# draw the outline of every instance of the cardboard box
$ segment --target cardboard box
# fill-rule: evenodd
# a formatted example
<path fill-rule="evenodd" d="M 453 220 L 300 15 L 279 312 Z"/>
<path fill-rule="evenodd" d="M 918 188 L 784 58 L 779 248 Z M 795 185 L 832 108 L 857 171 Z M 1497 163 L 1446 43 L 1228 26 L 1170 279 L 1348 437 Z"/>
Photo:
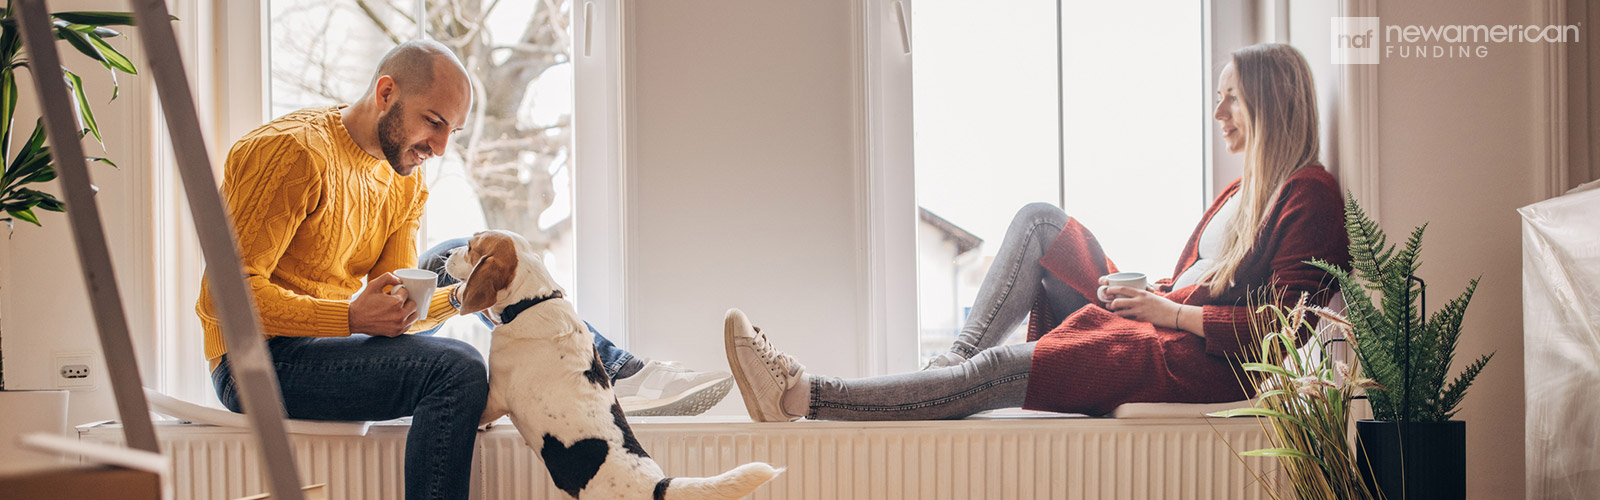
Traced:
<path fill-rule="evenodd" d="M 111 500 L 161 500 L 159 475 L 150 472 L 111 466 L 76 465 L 8 475 L 0 477 L 0 498 L 38 500 L 70 500 L 88 499 Z"/>

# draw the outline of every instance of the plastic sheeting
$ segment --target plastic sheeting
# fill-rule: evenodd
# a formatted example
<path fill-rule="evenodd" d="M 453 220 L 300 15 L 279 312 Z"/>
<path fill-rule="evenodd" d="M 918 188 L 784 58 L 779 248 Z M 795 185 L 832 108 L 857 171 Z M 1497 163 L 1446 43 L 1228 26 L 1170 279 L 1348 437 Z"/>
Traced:
<path fill-rule="evenodd" d="M 1593 498 L 1600 494 L 1600 189 L 1586 189 L 1522 208 L 1524 327 L 1525 342 L 1527 495 L 1529 499 L 1560 499 Z"/>

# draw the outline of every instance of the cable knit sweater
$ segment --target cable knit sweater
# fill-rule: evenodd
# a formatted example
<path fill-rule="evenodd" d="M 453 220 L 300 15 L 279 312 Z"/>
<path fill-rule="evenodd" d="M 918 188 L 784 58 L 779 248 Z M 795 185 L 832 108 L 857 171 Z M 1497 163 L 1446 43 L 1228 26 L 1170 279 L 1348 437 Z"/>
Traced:
<path fill-rule="evenodd" d="M 230 149 L 225 166 L 223 192 L 236 232 L 245 271 L 266 336 L 350 336 L 348 317 L 351 297 L 370 279 L 398 269 L 415 267 L 417 259 L 416 235 L 428 192 L 420 176 L 400 176 L 384 161 L 372 157 L 357 145 L 342 123 L 339 107 L 300 110 L 274 120 L 245 135 Z M 196 309 L 204 331 L 205 355 L 214 369 L 226 350 L 208 284 L 203 281 Z M 448 304 L 449 288 L 440 288 L 432 298 L 429 317 L 414 323 L 412 332 L 431 327 L 457 311 Z"/>
<path fill-rule="evenodd" d="M 1347 235 L 1343 225 L 1343 200 L 1335 179 L 1318 164 L 1298 169 L 1281 188 L 1252 249 L 1235 272 L 1235 286 L 1213 296 L 1200 284 L 1173 290 L 1169 279 L 1157 283 L 1162 294 L 1177 303 L 1202 306 L 1204 337 L 1115 315 L 1094 298 L 1098 277 L 1116 270 L 1090 232 L 1071 218 L 1039 263 L 1053 274 L 1093 301 L 1063 320 L 1054 318 L 1043 296 L 1036 297 L 1029 325 L 1029 339 L 1038 341 L 1032 359 L 1024 408 L 1099 415 L 1127 402 L 1218 403 L 1249 398 L 1251 389 L 1238 380 L 1240 356 L 1258 349 L 1248 325 L 1247 295 L 1270 284 L 1290 302 L 1307 292 L 1313 304 L 1324 305 L 1338 290 L 1330 275 L 1304 262 L 1316 258 L 1347 268 L 1349 260 Z M 1226 199 L 1240 189 L 1238 180 L 1217 196 L 1191 237 L 1173 274 L 1179 275 L 1197 260 L 1198 239 Z"/>

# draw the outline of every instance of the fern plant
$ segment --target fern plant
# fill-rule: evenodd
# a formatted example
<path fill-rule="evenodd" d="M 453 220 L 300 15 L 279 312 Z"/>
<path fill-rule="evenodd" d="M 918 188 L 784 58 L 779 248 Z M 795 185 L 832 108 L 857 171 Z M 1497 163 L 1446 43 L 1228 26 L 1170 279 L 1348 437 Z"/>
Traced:
<path fill-rule="evenodd" d="M 1352 272 L 1319 260 L 1311 263 L 1337 277 L 1346 305 L 1346 314 L 1354 333 L 1349 337 L 1364 374 L 1383 387 L 1366 391 L 1376 420 L 1407 422 L 1439 422 L 1451 420 L 1471 383 L 1494 355 L 1484 355 L 1446 383 L 1460 336 L 1463 317 L 1481 277 L 1472 280 L 1463 293 L 1429 317 L 1416 302 L 1425 295 L 1425 284 L 1414 276 L 1420 265 L 1420 248 L 1427 223 L 1413 230 L 1402 249 L 1388 243 L 1384 232 L 1366 215 L 1353 196 L 1348 196 L 1345 209 Z"/>

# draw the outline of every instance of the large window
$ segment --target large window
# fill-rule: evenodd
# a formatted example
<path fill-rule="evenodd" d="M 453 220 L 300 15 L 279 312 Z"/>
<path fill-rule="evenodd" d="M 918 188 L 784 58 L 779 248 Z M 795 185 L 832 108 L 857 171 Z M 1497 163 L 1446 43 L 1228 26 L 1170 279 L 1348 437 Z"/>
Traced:
<path fill-rule="evenodd" d="M 556 280 L 572 291 L 574 262 L 573 227 L 573 177 L 570 169 L 573 102 L 569 0 L 514 2 L 462 0 L 270 0 L 270 108 L 274 117 L 302 108 L 354 102 L 365 92 L 379 58 L 400 42 L 425 37 L 449 46 L 468 68 L 474 88 L 474 106 L 463 130 L 452 137 L 449 151 L 420 170 L 431 191 L 419 241 L 419 252 L 445 241 L 490 228 L 516 231 L 544 249 L 545 261 Z M 469 318 L 455 318 L 439 334 L 468 340 L 487 352 L 487 327 Z"/>
<path fill-rule="evenodd" d="M 1055 203 L 1094 232 L 1121 270 L 1145 272 L 1155 278 L 1170 276 L 1183 245 L 1205 206 L 1205 142 L 1209 111 L 1203 83 L 1211 76 L 1204 67 L 1202 4 L 1183 0 L 1165 0 L 1156 3 L 1070 2 L 1058 2 L 1002 2 L 980 6 L 953 0 L 916 0 L 912 5 L 915 185 L 919 213 L 917 238 L 920 324 L 919 354 L 922 360 L 946 350 L 963 324 L 1015 212 L 1029 202 Z"/>

